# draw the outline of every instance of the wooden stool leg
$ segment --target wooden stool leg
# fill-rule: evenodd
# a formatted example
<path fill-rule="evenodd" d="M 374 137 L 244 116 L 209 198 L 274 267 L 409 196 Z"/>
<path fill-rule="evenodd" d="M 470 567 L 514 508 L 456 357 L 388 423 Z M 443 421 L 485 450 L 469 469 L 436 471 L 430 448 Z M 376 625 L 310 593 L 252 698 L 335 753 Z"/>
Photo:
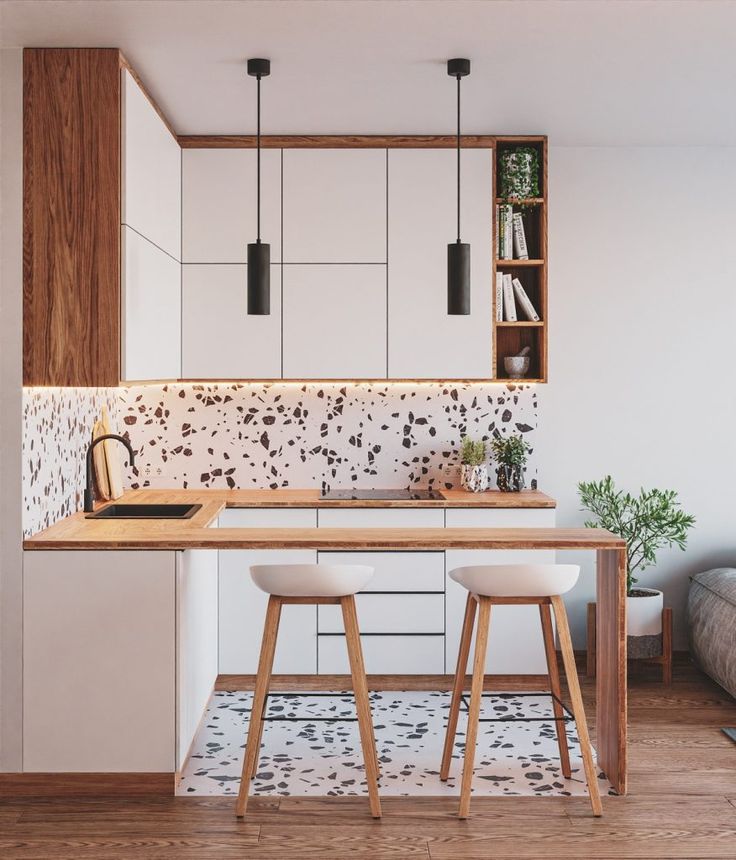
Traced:
<path fill-rule="evenodd" d="M 251 776 L 256 769 L 260 745 L 264 711 L 271 675 L 276 644 L 281 610 L 281 601 L 279 597 L 269 596 L 253 701 L 238 796 L 236 804 L 236 814 L 240 819 L 245 815 Z"/>
<path fill-rule="evenodd" d="M 470 702 L 466 735 L 466 741 L 461 788 L 459 817 L 464 820 L 469 814 L 474 763 L 477 735 L 482 697 L 491 608 L 491 599 L 486 597 L 478 597 L 479 613 L 477 626 Z"/>
<path fill-rule="evenodd" d="M 381 818 L 381 808 L 377 785 L 378 771 L 373 724 L 356 612 L 354 596 L 341 597 L 341 604 L 350 666 L 366 774 L 371 813 L 374 818 Z"/>
<path fill-rule="evenodd" d="M 462 693 L 463 691 L 476 612 L 477 603 L 473 596 L 469 593 L 467 597 L 464 620 L 462 629 L 447 726 L 440 772 L 440 780 L 444 781 L 448 779 L 456 733 Z"/>
<path fill-rule="evenodd" d="M 663 634 L 662 641 L 663 645 L 662 666 L 662 675 L 663 683 L 668 686 L 672 684 L 672 609 L 668 607 L 664 609 L 662 614 L 663 628 Z"/>
<path fill-rule="evenodd" d="M 593 760 L 592 751 L 580 688 L 572 643 L 564 603 L 560 595 L 550 597 L 555 616 L 572 708 L 581 749 L 585 774 L 594 816 L 598 817 L 602 815 L 602 808 L 598 785 L 596 768 Z"/>
<path fill-rule="evenodd" d="M 561 763 L 562 774 L 567 778 L 571 778 L 571 771 L 565 723 L 563 719 L 565 715 L 559 700 L 561 696 L 560 680 L 556 654 L 550 608 L 549 604 L 540 604 L 539 609 L 542 627 L 550 687 L 553 697 L 553 712 L 556 719 L 555 724 Z"/>

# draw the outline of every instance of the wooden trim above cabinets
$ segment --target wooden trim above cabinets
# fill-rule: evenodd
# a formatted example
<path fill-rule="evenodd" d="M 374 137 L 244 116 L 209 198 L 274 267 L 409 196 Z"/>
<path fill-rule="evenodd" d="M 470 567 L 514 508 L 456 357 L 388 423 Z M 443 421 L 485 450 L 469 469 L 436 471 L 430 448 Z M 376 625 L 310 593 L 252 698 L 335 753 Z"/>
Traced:
<path fill-rule="evenodd" d="M 23 196 L 23 275 L 24 329 L 23 384 L 30 386 L 115 386 L 120 380 L 120 65 L 118 49 L 62 49 L 26 48 L 23 59 Z"/>
<path fill-rule="evenodd" d="M 266 148 L 279 148 L 294 149 L 317 148 L 454 148 L 457 144 L 455 136 L 425 135 L 263 135 L 261 139 L 261 147 Z M 256 148 L 256 135 L 179 135 L 178 140 L 181 148 Z M 496 140 L 495 135 L 463 135 L 461 146 L 471 148 L 493 148 Z M 534 137 L 535 142 L 541 138 Z"/>

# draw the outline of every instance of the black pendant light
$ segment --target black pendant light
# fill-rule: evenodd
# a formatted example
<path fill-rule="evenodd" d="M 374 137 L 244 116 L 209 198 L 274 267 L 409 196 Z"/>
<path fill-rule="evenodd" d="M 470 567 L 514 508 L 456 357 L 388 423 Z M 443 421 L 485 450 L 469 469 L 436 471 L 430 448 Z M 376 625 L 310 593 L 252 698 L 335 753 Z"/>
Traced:
<path fill-rule="evenodd" d="M 261 78 L 270 75 L 270 63 L 268 59 L 253 58 L 247 61 L 247 74 L 257 78 L 257 239 L 255 243 L 249 243 L 247 247 L 247 314 L 252 315 L 270 315 L 270 245 L 261 241 L 261 96 Z"/>
<path fill-rule="evenodd" d="M 448 245 L 447 263 L 448 267 L 447 298 L 447 314 L 452 315 L 470 315 L 470 245 L 460 241 L 460 220 L 461 182 L 460 163 L 461 154 L 460 139 L 461 130 L 460 121 L 460 90 L 461 78 L 470 74 L 470 59 L 457 58 L 447 61 L 447 74 L 457 79 L 457 241 Z"/>

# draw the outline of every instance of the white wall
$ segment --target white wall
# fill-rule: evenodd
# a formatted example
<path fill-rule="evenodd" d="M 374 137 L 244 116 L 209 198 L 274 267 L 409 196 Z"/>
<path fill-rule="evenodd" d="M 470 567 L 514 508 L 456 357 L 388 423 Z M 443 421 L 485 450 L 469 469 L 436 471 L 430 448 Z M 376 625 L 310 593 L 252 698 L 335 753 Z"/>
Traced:
<path fill-rule="evenodd" d="M 22 625 L 21 432 L 22 234 L 22 50 L 4 48 L 0 53 L 0 230 L 0 772 L 20 771 L 22 745 L 22 664 L 21 641 Z"/>
<path fill-rule="evenodd" d="M 675 647 L 686 647 L 684 609 L 690 574 L 719 565 L 736 565 L 736 519 L 732 494 L 736 479 L 736 387 L 733 381 L 736 304 L 736 149 L 725 147 L 618 148 L 552 147 L 550 154 L 550 384 L 538 387 L 540 402 L 538 445 L 541 487 L 559 500 L 558 525 L 582 524 L 584 516 L 578 509 L 576 483 L 611 473 L 622 486 L 636 491 L 641 485 L 678 489 L 684 506 L 698 521 L 686 552 L 663 550 L 657 565 L 644 574 L 641 582 L 664 589 L 666 604 L 675 608 Z M 585 603 L 595 594 L 592 558 L 578 554 L 586 569 L 570 600 L 576 645 L 584 645 Z"/>

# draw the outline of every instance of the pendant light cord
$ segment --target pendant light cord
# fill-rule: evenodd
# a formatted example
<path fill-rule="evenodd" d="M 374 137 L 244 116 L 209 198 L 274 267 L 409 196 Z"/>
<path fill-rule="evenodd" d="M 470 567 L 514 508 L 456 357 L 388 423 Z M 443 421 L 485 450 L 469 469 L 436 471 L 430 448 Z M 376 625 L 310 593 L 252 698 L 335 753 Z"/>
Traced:
<path fill-rule="evenodd" d="M 460 139 L 461 131 L 460 119 L 461 115 L 460 96 L 461 78 L 458 74 L 457 79 L 457 242 L 460 243 L 461 239 L 461 169 L 460 165 L 461 155 Z"/>
<path fill-rule="evenodd" d="M 260 243 L 261 239 L 261 75 L 257 75 L 257 242 Z"/>

